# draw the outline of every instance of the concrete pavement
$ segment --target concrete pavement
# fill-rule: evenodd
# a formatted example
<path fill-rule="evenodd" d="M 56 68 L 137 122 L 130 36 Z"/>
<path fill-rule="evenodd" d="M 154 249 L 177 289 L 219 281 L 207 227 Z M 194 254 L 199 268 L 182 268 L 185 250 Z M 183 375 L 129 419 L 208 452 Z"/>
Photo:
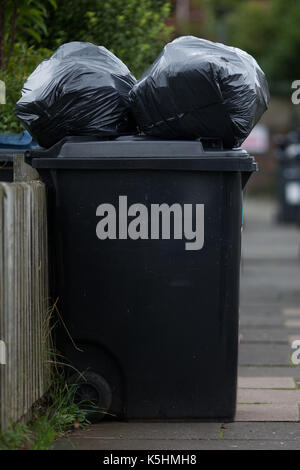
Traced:
<path fill-rule="evenodd" d="M 55 445 L 55 449 L 101 449 L 105 450 L 168 449 L 180 450 L 215 449 L 300 449 L 300 426 L 299 417 L 300 395 L 300 365 L 296 366 L 291 361 L 291 356 L 294 351 L 291 347 L 292 342 L 300 337 L 300 228 L 292 226 L 279 226 L 274 223 L 276 207 L 272 201 L 245 198 L 245 219 L 242 248 L 241 292 L 240 307 L 240 337 L 238 399 L 236 419 L 234 423 L 118 423 L 104 422 L 75 432 L 67 439 L 58 440 Z"/>

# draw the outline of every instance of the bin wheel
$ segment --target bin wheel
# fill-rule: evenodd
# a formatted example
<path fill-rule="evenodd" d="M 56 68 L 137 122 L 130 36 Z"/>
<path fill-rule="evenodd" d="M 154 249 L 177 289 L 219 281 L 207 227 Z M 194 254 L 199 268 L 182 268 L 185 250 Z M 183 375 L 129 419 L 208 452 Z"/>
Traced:
<path fill-rule="evenodd" d="M 86 417 L 92 424 L 101 421 L 108 412 L 111 405 L 112 397 L 111 388 L 105 379 L 100 375 L 91 371 L 86 371 L 86 372 L 74 374 L 68 378 L 67 382 L 69 386 L 75 386 L 71 389 L 70 398 L 71 402 L 78 404 L 80 408 L 86 411 Z"/>

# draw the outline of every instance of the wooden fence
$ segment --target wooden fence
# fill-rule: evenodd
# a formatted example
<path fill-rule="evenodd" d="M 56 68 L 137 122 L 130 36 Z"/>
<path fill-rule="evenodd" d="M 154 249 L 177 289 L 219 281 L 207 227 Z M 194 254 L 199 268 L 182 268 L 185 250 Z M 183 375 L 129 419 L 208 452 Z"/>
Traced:
<path fill-rule="evenodd" d="M 46 359 L 48 351 L 47 325 L 49 312 L 48 307 L 47 227 L 45 188 L 43 184 L 38 180 L 9 183 L 0 183 L 0 420 L 0 429 L 4 430 L 13 423 L 27 415 L 34 402 L 43 395 L 47 386 L 47 374 Z M 18 169 L 16 179 L 29 180 L 33 178 L 32 173 L 26 173 L 24 163 L 20 157 L 20 165 L 16 165 Z"/>

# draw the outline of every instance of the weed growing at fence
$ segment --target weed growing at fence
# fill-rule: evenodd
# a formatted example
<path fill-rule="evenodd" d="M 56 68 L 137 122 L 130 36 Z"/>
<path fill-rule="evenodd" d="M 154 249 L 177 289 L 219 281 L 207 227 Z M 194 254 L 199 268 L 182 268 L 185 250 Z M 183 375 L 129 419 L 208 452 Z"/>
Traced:
<path fill-rule="evenodd" d="M 22 423 L 18 423 L 5 430 L 0 436 L 0 449 L 11 449 L 46 450 L 51 449 L 54 441 L 56 438 L 68 435 L 74 428 L 82 427 L 88 423 L 86 419 L 86 411 L 82 410 L 78 404 L 72 402 L 71 397 L 74 393 L 74 389 L 66 384 L 63 375 L 56 377 L 45 397 L 33 407 L 32 418 L 28 424 Z"/>
<path fill-rule="evenodd" d="M 55 349 L 52 342 L 51 331 L 56 324 L 53 320 L 54 315 L 59 317 L 59 313 L 55 302 L 46 315 L 43 327 L 42 337 L 44 357 L 43 359 L 45 378 L 44 376 L 46 393 L 33 407 L 30 421 L 16 423 L 1 433 L 0 434 L 0 450 L 15 450 L 19 449 L 34 450 L 50 450 L 56 438 L 68 435 L 73 430 L 84 426 L 88 423 L 86 416 L 91 409 L 85 410 L 81 408 L 79 404 L 72 401 L 76 391 L 76 385 L 67 385 L 62 368 L 66 366 L 72 367 L 65 362 L 64 359 Z"/>

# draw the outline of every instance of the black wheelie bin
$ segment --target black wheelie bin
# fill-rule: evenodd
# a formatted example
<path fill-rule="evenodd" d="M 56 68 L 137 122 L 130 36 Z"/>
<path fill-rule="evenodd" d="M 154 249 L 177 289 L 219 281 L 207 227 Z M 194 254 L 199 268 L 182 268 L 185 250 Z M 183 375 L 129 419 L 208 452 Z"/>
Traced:
<path fill-rule="evenodd" d="M 57 329 L 56 340 L 58 350 L 83 376 L 68 378 L 78 383 L 78 396 L 84 401 L 92 400 L 101 410 L 97 417 L 105 416 L 102 411 L 119 419 L 210 419 L 231 420 L 235 415 L 238 347 L 239 280 L 242 191 L 249 177 L 257 169 L 255 159 L 242 149 L 223 150 L 219 140 L 167 141 L 138 137 L 119 138 L 111 141 L 99 141 L 77 137 L 64 139 L 49 150 L 27 152 L 27 161 L 37 170 L 48 188 L 50 256 L 52 264 L 52 298 L 59 299 L 57 305 L 64 324 Z"/>
<path fill-rule="evenodd" d="M 277 179 L 277 191 L 279 206 L 278 216 L 277 217 L 279 222 L 286 223 L 293 223 L 300 224 L 300 133 L 299 132 L 291 132 L 281 143 L 278 149 L 277 156 L 279 165 Z"/>

